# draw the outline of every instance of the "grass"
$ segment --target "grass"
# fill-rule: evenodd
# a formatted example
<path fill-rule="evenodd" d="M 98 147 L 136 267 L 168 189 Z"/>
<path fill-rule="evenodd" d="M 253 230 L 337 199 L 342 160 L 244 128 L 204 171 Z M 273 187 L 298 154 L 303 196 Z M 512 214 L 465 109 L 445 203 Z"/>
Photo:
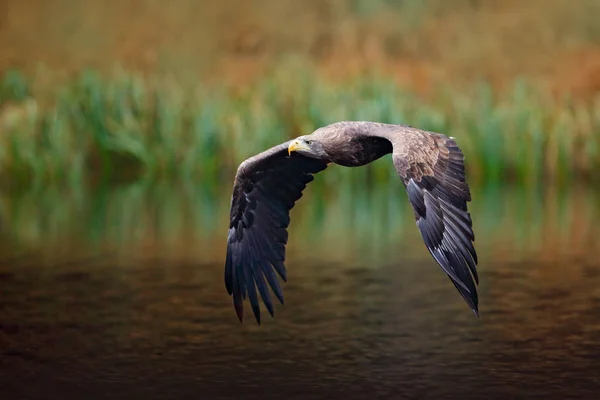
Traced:
<path fill-rule="evenodd" d="M 511 181 L 532 184 L 548 180 L 559 182 L 593 178 L 593 172 L 599 166 L 600 126 L 600 96 L 580 103 L 567 98 L 555 99 L 518 80 L 509 91 L 497 93 L 484 83 L 465 91 L 445 88 L 431 99 L 421 98 L 382 78 L 365 76 L 331 84 L 306 70 L 278 72 L 245 88 L 183 86 L 166 79 L 147 79 L 122 72 L 106 78 L 88 70 L 50 92 L 36 89 L 36 78 L 28 78 L 15 71 L 8 72 L 0 82 L 0 177 L 3 182 L 15 182 L 38 185 L 54 182 L 80 183 L 95 178 L 114 178 L 126 175 L 147 180 L 179 179 L 192 180 L 213 186 L 229 179 L 243 159 L 295 136 L 309 133 L 317 127 L 341 120 L 368 120 L 406 124 L 454 136 L 465 153 L 470 183 Z M 362 185 L 369 182 L 386 183 L 398 179 L 388 159 L 362 169 L 335 168 L 328 172 L 322 183 L 345 181 L 350 185 Z"/>

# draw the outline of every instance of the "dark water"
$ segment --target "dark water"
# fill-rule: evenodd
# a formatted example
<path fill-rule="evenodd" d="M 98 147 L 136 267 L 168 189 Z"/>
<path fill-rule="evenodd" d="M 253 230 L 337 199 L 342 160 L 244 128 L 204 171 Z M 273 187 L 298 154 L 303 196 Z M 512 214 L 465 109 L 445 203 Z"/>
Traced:
<path fill-rule="evenodd" d="M 266 318 L 260 327 L 250 318 L 239 324 L 224 288 L 222 267 L 228 203 L 227 195 L 189 188 L 153 188 L 131 185 L 91 192 L 53 189 L 0 196 L 0 398 L 15 399 L 38 398 L 241 398 L 246 399 L 395 398 L 595 398 L 600 389 L 600 261 L 596 255 L 600 239 L 598 193 L 581 188 L 563 191 L 490 188 L 475 190 L 472 211 L 480 256 L 480 319 L 474 316 L 422 245 L 403 194 L 378 191 L 363 198 L 357 195 L 351 202 L 339 195 L 324 204 L 315 193 L 306 195 L 292 216 L 285 306 L 276 306 L 276 319 Z"/>

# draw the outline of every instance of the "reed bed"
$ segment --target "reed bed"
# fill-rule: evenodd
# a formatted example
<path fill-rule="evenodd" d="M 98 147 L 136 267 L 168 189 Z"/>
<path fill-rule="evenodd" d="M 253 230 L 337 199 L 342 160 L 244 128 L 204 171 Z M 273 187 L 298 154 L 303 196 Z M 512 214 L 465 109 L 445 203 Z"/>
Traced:
<path fill-rule="evenodd" d="M 500 93 L 483 83 L 466 90 L 445 88 L 429 98 L 421 98 L 384 78 L 366 75 L 335 84 L 305 70 L 279 72 L 245 87 L 195 87 L 179 84 L 167 79 L 153 79 L 122 72 L 108 77 L 86 71 L 48 91 L 35 88 L 38 77 L 28 78 L 16 71 L 7 72 L 0 82 L 0 180 L 42 185 L 53 182 L 82 183 L 93 177 L 115 178 L 127 175 L 146 180 L 180 179 L 197 181 L 210 186 L 218 186 L 232 175 L 242 159 L 296 136 L 309 133 L 316 128 L 340 120 L 367 120 L 406 124 L 455 136 L 464 153 L 470 181 L 500 183 L 511 181 L 534 184 L 546 181 L 561 182 L 591 178 L 599 165 L 600 131 L 600 96 L 584 102 L 550 96 L 524 82 L 516 82 L 513 87 Z M 387 183 L 398 179 L 390 162 L 381 161 L 360 169 L 333 168 L 318 182 L 346 182 L 349 188 L 367 184 Z"/>

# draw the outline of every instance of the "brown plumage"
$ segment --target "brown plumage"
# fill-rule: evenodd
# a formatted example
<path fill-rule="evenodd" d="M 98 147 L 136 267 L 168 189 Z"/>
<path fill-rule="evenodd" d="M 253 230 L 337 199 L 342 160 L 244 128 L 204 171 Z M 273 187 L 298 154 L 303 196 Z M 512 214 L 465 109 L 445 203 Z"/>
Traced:
<path fill-rule="evenodd" d="M 323 170 L 331 163 L 349 167 L 362 166 L 390 153 L 395 167 L 406 189 L 421 235 L 430 253 L 445 272 L 476 315 L 478 315 L 477 276 L 477 256 L 473 243 L 474 237 L 470 215 L 467 210 L 467 202 L 471 200 L 469 187 L 466 181 L 462 153 L 453 138 L 443 135 L 406 126 L 367 122 L 339 122 L 318 129 L 311 134 L 278 145 L 246 160 L 239 166 L 233 187 L 225 271 L 225 283 L 227 291 L 231 296 L 239 319 L 243 320 L 243 300 L 248 297 L 256 320 L 260 324 L 259 294 L 272 317 L 273 307 L 269 287 L 282 304 L 283 294 L 276 273 L 286 282 L 285 247 L 288 238 L 289 212 L 315 174 Z"/>

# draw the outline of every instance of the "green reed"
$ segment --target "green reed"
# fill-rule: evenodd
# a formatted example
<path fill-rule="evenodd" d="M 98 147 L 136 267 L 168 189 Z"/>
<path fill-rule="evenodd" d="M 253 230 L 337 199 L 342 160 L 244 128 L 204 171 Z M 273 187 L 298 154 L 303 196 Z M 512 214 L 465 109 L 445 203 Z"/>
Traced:
<path fill-rule="evenodd" d="M 81 183 L 92 177 L 118 177 L 126 175 L 152 180 L 184 178 L 214 186 L 229 178 L 243 159 L 298 135 L 309 133 L 316 128 L 339 120 L 367 120 L 406 124 L 454 136 L 463 150 L 471 182 L 504 182 L 511 180 L 532 184 L 547 179 L 560 182 L 590 176 L 599 163 L 600 133 L 600 98 L 577 102 L 567 98 L 554 98 L 522 82 L 516 82 L 512 89 L 499 94 L 485 83 L 466 90 L 444 89 L 431 99 L 422 98 L 383 78 L 367 76 L 333 84 L 307 71 L 280 72 L 244 88 L 188 86 L 167 79 L 149 78 L 123 73 L 108 77 L 87 71 L 49 90 L 38 88 L 37 78 L 29 79 L 12 70 L 0 82 L 0 174 L 2 180 L 34 183 L 65 182 Z M 389 182 L 397 178 L 390 162 L 381 161 L 360 169 L 332 168 L 316 186 L 343 181 L 350 187 Z"/>

